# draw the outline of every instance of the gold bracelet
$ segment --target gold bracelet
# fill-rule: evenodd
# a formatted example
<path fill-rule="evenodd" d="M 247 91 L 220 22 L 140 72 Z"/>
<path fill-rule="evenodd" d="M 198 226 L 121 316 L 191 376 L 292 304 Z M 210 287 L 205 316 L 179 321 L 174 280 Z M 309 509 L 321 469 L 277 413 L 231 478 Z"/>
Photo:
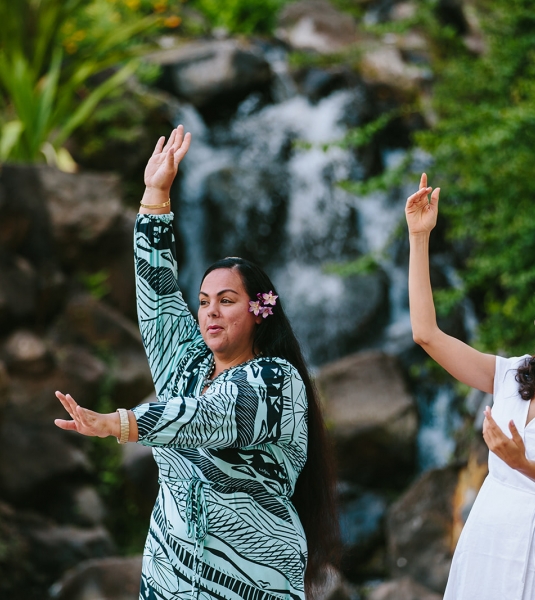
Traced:
<path fill-rule="evenodd" d="M 170 205 L 170 199 L 164 203 L 152 205 L 140 203 L 140 206 L 147 209 L 157 209 L 166 207 Z"/>
<path fill-rule="evenodd" d="M 117 440 L 119 444 L 126 444 L 129 440 L 129 422 L 128 413 L 126 409 L 120 408 L 116 410 L 119 414 L 120 422 L 120 436 Z"/>

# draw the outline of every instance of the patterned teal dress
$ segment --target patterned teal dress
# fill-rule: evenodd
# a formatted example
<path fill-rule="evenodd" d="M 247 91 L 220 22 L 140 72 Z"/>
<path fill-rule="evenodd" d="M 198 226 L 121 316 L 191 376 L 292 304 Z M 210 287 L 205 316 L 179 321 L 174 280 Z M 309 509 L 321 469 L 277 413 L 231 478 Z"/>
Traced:
<path fill-rule="evenodd" d="M 182 298 L 177 281 L 177 265 L 171 215 L 138 215 L 134 239 L 139 323 L 159 402 L 137 406 L 134 410 L 139 430 L 139 443 L 152 447 L 159 470 L 160 489 L 152 515 L 144 552 L 140 600 L 213 599 L 246 600 L 303 599 L 307 549 L 305 535 L 291 500 L 297 478 L 305 463 L 307 450 L 307 401 L 305 387 L 296 369 L 284 359 L 261 356 L 233 368 L 218 376 L 203 396 L 203 381 L 210 369 L 212 356 L 201 336 L 198 326 Z"/>

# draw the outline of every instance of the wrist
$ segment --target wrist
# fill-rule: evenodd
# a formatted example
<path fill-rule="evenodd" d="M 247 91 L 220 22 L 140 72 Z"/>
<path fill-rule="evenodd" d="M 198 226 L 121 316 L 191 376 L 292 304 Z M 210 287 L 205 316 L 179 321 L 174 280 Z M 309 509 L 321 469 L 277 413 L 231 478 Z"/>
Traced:
<path fill-rule="evenodd" d="M 151 187 L 147 185 L 140 204 L 145 205 L 140 207 L 139 213 L 143 213 L 165 214 L 170 212 L 169 197 L 170 190 Z M 167 205 L 162 207 L 162 204 Z"/>
<path fill-rule="evenodd" d="M 416 232 L 410 232 L 409 230 L 409 240 L 412 241 L 428 241 L 430 238 L 431 231 Z"/>
<path fill-rule="evenodd" d="M 115 413 L 110 413 L 106 415 L 107 421 L 107 428 L 106 428 L 108 436 L 119 437 L 120 435 L 120 418 L 118 412 L 113 412 Z"/>

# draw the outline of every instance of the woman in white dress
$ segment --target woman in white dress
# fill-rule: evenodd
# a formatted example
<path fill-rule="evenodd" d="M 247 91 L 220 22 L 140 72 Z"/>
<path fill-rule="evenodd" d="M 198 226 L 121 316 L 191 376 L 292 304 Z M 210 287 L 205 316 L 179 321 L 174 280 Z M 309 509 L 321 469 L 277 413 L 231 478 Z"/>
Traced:
<path fill-rule="evenodd" d="M 489 473 L 481 489 L 464 528 L 455 551 L 444 600 L 535 600 L 535 546 L 533 542 L 535 526 L 535 421 L 535 401 L 535 358 L 528 355 L 508 359 L 480 352 L 440 330 L 437 325 L 429 272 L 429 234 L 436 224 L 440 189 L 427 187 L 427 177 L 423 173 L 418 191 L 407 199 L 406 212 L 410 242 L 409 289 L 411 321 L 414 339 L 429 355 L 458 380 L 480 390 L 494 394 L 494 408 L 486 408 L 482 435 L 489 448 Z"/>

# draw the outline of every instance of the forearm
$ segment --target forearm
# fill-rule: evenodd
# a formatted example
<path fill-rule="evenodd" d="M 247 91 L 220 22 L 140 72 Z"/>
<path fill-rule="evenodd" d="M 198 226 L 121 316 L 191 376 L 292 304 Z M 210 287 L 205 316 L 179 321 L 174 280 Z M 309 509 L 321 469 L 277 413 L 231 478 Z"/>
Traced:
<path fill-rule="evenodd" d="M 429 233 L 410 235 L 409 286 L 409 293 L 410 315 L 414 340 L 420 344 L 424 344 L 438 329 L 430 279 L 429 258 Z"/>

